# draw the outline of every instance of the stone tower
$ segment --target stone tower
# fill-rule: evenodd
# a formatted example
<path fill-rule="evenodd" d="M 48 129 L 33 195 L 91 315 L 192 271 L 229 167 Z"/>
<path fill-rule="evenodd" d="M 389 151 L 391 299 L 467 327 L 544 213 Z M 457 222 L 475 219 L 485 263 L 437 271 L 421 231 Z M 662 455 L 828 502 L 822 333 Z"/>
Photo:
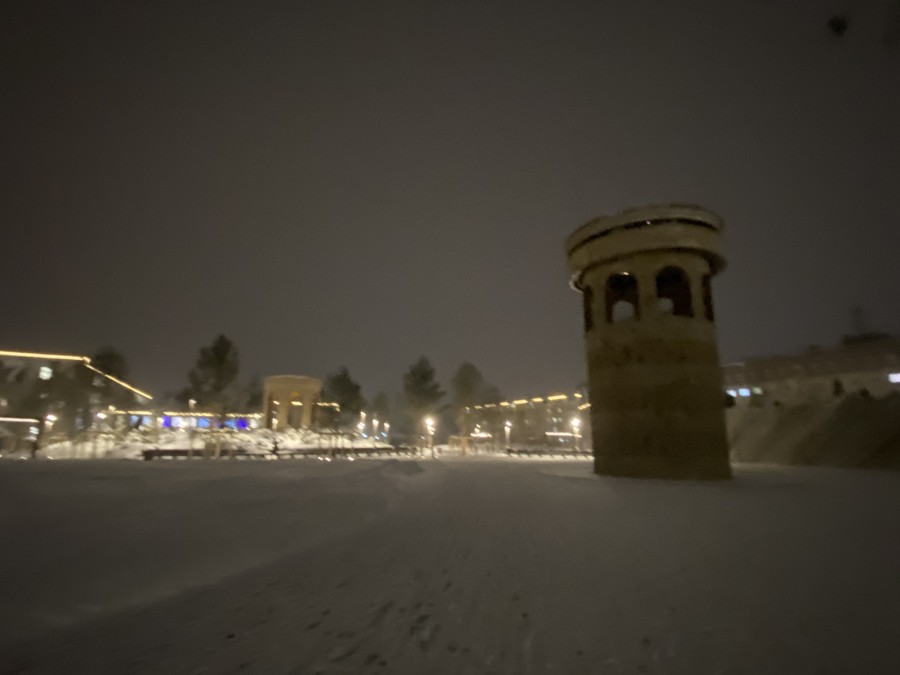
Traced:
<path fill-rule="evenodd" d="M 726 266 L 720 250 L 721 218 L 699 206 L 672 204 L 631 209 L 589 221 L 567 238 L 566 248 L 573 287 L 582 293 L 588 366 L 595 471 L 600 474 L 657 478 L 722 479 L 731 477 L 724 414 L 724 399 L 711 292 L 711 278 Z"/>

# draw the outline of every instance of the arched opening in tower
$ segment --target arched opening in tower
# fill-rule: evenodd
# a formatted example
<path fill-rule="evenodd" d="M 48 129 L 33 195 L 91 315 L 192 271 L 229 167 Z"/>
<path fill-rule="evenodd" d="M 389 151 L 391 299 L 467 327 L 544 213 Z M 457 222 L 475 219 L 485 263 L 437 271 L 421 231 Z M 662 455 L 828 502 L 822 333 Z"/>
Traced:
<path fill-rule="evenodd" d="M 686 273 L 681 268 L 674 266 L 669 266 L 662 269 L 656 276 L 657 307 L 661 313 L 670 314 L 677 316 L 693 317 L 693 312 L 690 282 Z"/>
<path fill-rule="evenodd" d="M 639 319 L 640 315 L 638 295 L 638 281 L 632 274 L 622 273 L 609 276 L 606 283 L 606 319 L 608 323 L 615 323 L 632 319 Z"/>

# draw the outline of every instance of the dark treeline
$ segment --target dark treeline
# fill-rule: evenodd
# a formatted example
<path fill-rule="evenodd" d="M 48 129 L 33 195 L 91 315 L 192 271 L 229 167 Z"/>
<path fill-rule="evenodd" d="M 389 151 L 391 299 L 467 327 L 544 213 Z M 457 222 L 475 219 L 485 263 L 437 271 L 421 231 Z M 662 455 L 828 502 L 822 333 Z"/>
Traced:
<path fill-rule="evenodd" d="M 389 422 L 392 437 L 402 438 L 421 435 L 425 429 L 425 419 L 434 420 L 438 440 L 458 431 L 461 414 L 467 406 L 499 402 L 503 396 L 497 387 L 487 382 L 478 368 L 468 361 L 460 365 L 451 379 L 449 395 L 443 388 L 430 361 L 421 355 L 402 376 L 401 387 L 392 404 L 387 392 L 379 392 L 368 402 L 362 394 L 362 388 L 352 377 L 346 367 L 342 367 L 327 377 L 323 390 L 323 399 L 338 403 L 341 408 L 339 424 L 345 428 L 351 428 L 358 424 L 364 412 L 370 421 L 376 418 L 380 423 Z"/>

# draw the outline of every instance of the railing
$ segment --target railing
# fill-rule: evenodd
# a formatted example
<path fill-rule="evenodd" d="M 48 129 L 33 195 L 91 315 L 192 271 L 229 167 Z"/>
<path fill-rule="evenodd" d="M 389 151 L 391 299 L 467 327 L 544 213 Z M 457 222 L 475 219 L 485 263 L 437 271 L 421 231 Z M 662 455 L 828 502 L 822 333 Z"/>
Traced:
<path fill-rule="evenodd" d="M 592 457 L 592 450 L 560 447 L 536 446 L 535 447 L 515 448 L 506 448 L 506 454 L 511 457 L 570 458 L 588 458 Z"/>
<path fill-rule="evenodd" d="M 146 461 L 158 459 L 226 459 L 249 460 L 310 459 L 347 459 L 380 457 L 415 458 L 422 456 L 422 450 L 414 447 L 401 446 L 392 447 L 359 448 L 280 448 L 262 452 L 249 452 L 241 448 L 223 448 L 218 454 L 207 449 L 161 448 L 152 448 L 141 451 L 142 458 Z"/>

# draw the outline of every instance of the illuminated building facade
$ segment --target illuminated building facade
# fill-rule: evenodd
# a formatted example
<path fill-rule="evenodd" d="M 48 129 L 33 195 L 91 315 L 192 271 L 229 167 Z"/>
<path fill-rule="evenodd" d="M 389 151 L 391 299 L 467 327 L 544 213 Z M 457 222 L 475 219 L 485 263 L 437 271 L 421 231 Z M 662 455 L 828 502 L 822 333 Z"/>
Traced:
<path fill-rule="evenodd" d="M 737 405 L 791 404 L 820 403 L 847 394 L 864 392 L 874 397 L 881 397 L 900 390 L 900 338 L 886 335 L 847 336 L 839 346 L 827 348 L 813 347 L 798 355 L 761 357 L 724 365 L 723 373 L 726 390 Z"/>
<path fill-rule="evenodd" d="M 116 421 L 112 426 L 117 430 L 128 429 L 158 429 L 207 431 L 220 428 L 236 431 L 253 430 L 262 427 L 262 413 L 248 413 L 244 412 L 230 413 L 221 416 L 208 412 L 170 410 L 161 412 L 145 409 L 112 410 L 110 414 Z"/>
<path fill-rule="evenodd" d="M 69 440 L 86 431 L 123 434 L 133 430 L 153 431 L 176 430 L 207 431 L 217 429 L 244 431 L 266 427 L 280 430 L 331 426 L 339 410 L 338 404 L 320 401 L 321 380 L 303 376 L 274 376 L 266 379 L 264 385 L 264 411 L 226 413 L 221 415 L 192 407 L 188 410 L 168 410 L 150 406 L 153 398 L 150 394 L 97 369 L 88 357 L 79 355 L 0 350 L 0 450 L 38 443 L 42 446 L 51 439 Z"/>
<path fill-rule="evenodd" d="M 460 434 L 471 439 L 474 447 L 493 450 L 508 448 L 568 447 L 582 449 L 590 447 L 590 428 L 589 411 L 590 405 L 582 391 L 568 394 L 560 393 L 467 407 L 463 410 L 460 422 Z"/>
<path fill-rule="evenodd" d="M 327 425 L 339 408 L 338 404 L 319 401 L 322 382 L 310 376 L 271 376 L 264 381 L 263 411 L 242 411 L 219 414 L 207 410 L 191 408 L 187 410 L 138 408 L 117 410 L 112 413 L 116 420 L 115 429 L 154 430 L 184 430 L 202 432 L 217 430 L 247 431 L 264 428 L 280 431 L 305 428 L 314 429 Z"/>
<path fill-rule="evenodd" d="M 68 437 L 95 427 L 106 418 L 111 403 L 132 406 L 146 405 L 153 398 L 150 394 L 103 372 L 93 366 L 89 357 L 79 355 L 0 350 L 0 447 L 14 447 L 24 442 L 35 443 L 54 435 Z"/>

